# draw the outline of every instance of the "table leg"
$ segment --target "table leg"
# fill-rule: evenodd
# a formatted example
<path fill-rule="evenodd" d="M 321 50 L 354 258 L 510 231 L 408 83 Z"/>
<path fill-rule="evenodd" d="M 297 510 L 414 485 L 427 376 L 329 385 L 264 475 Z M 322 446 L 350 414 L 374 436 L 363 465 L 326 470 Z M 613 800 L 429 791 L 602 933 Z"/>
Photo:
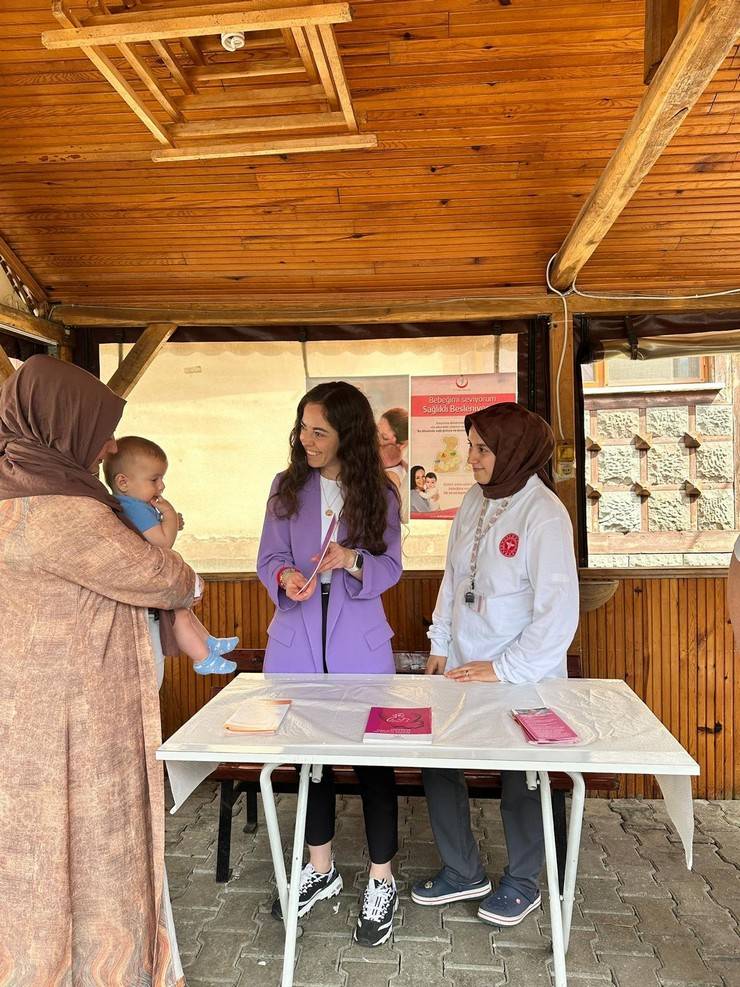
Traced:
<path fill-rule="evenodd" d="M 582 774 L 567 772 L 573 783 L 573 788 L 566 857 L 566 863 L 562 905 L 564 952 L 568 952 L 575 891 L 585 800 L 585 784 Z"/>
<path fill-rule="evenodd" d="M 288 896 L 288 886 L 280 831 L 271 779 L 272 773 L 280 764 L 264 764 L 260 774 L 260 786 L 263 803 L 263 808 L 267 829 L 277 888 L 283 916 L 287 916 Z"/>
<path fill-rule="evenodd" d="M 291 866 L 291 874 L 288 892 L 288 908 L 284 911 L 285 943 L 281 987 L 292 987 L 294 974 L 300 883 L 300 879 L 303 862 L 303 854 L 308 796 L 308 789 L 312 769 L 310 764 L 303 764 L 301 768 L 297 803 Z"/>
<path fill-rule="evenodd" d="M 555 987 L 567 987 L 567 982 L 563 930 L 563 916 L 560 903 L 560 892 L 550 784 L 548 771 L 539 771 L 540 789 L 546 860 L 546 867 L 550 905 Z"/>

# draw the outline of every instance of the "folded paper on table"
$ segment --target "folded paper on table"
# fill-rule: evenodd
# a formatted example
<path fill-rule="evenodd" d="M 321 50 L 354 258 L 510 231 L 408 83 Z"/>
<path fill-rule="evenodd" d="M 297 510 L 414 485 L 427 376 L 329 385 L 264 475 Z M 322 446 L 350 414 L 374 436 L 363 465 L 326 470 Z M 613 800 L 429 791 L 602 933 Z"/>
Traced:
<path fill-rule="evenodd" d="M 514 719 L 522 728 L 529 743 L 542 744 L 577 743 L 579 739 L 578 735 L 556 712 L 548 707 L 539 707 L 527 709 L 512 709 L 512 715 Z"/>
<path fill-rule="evenodd" d="M 331 542 L 334 534 L 338 526 L 338 515 L 335 514 L 331 519 L 327 533 L 321 545 L 316 566 L 302 589 L 297 595 L 298 599 L 302 596 L 312 581 L 317 576 L 318 570 L 325 556 Z"/>
<path fill-rule="evenodd" d="M 362 742 L 377 743 L 394 743 L 399 742 L 432 743 L 431 707 L 383 707 L 373 706 L 370 710 Z"/>
<path fill-rule="evenodd" d="M 224 725 L 227 730 L 238 733 L 259 734 L 273 734 L 278 730 L 291 705 L 291 699 L 250 699 L 239 704 Z"/>

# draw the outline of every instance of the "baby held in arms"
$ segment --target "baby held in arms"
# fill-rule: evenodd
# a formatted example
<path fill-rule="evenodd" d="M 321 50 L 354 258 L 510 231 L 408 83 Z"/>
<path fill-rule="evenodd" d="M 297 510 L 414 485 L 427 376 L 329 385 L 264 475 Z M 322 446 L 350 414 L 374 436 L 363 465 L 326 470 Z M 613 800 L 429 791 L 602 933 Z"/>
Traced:
<path fill-rule="evenodd" d="M 160 547 L 172 548 L 178 532 L 183 526 L 183 518 L 162 495 L 165 488 L 164 479 L 168 466 L 166 454 L 156 443 L 138 436 L 127 436 L 117 440 L 117 452 L 107 457 L 104 462 L 104 471 L 107 484 L 120 503 L 126 516 L 148 542 Z M 237 648 L 238 637 L 220 638 L 212 637 L 189 608 L 175 611 L 173 630 L 178 647 L 192 659 L 195 672 L 202 675 L 232 673 L 236 668 L 236 663 L 221 656 Z"/>

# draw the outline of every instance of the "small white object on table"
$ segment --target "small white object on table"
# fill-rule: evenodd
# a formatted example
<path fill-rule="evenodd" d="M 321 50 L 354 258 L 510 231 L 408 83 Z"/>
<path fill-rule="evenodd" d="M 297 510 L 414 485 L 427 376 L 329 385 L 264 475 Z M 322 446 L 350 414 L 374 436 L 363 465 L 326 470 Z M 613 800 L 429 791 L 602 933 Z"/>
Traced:
<path fill-rule="evenodd" d="M 176 811 L 218 763 L 262 763 L 261 792 L 286 932 L 282 987 L 292 986 L 297 929 L 298 894 L 303 855 L 309 776 L 320 776 L 321 766 L 367 764 L 403 767 L 446 767 L 526 772 L 530 787 L 540 786 L 544 831 L 556 987 L 566 987 L 566 957 L 570 932 L 585 794 L 584 773 L 654 774 L 664 795 L 666 809 L 682 840 L 689 869 L 692 863 L 693 813 L 690 776 L 699 774 L 699 766 L 629 687 L 622 680 L 556 679 L 525 686 L 500 683 L 460 684 L 440 676 L 378 675 L 271 675 L 241 674 L 175 733 L 156 753 L 167 765 Z M 432 707 L 432 744 L 363 744 L 362 738 L 369 709 L 373 706 Z M 271 779 L 273 769 L 284 764 L 301 764 L 290 883 L 287 879 Z M 530 744 L 509 713 L 513 708 L 553 707 L 580 735 L 577 744 L 543 746 Z M 290 699 L 293 705 L 275 735 L 237 734 L 225 730 L 224 723 L 244 699 Z M 565 772 L 574 780 L 564 887 L 560 900 L 549 775 L 551 771 Z"/>

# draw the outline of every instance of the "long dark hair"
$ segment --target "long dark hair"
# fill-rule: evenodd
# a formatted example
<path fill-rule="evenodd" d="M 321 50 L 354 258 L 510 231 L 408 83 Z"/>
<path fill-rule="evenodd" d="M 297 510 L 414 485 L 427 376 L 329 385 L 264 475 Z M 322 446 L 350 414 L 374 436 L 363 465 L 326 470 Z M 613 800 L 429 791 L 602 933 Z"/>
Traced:
<path fill-rule="evenodd" d="M 382 554 L 387 548 L 384 536 L 388 518 L 387 490 L 392 490 L 397 497 L 396 487 L 387 477 L 381 464 L 377 428 L 369 401 L 361 391 L 343 380 L 316 385 L 300 401 L 290 439 L 290 457 L 288 469 L 282 474 L 272 501 L 272 509 L 278 518 L 292 518 L 298 511 L 299 494 L 309 479 L 312 470 L 300 439 L 304 409 L 308 403 L 321 405 L 327 420 L 340 436 L 337 455 L 340 465 L 340 479 L 344 501 L 342 515 L 347 531 L 346 546 L 366 549 L 372 554 Z"/>

